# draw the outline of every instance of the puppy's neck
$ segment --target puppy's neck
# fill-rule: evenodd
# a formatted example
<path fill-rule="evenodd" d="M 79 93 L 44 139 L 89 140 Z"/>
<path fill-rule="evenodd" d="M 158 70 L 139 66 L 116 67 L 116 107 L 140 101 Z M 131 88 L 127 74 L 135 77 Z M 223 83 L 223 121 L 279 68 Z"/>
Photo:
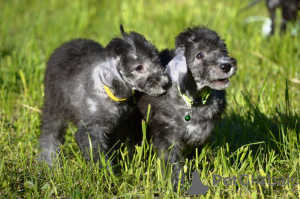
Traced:
<path fill-rule="evenodd" d="M 110 88 L 111 93 L 117 98 L 120 99 L 125 99 L 130 97 L 131 95 L 132 97 L 132 91 L 131 87 L 130 87 L 127 85 L 123 83 L 115 82 L 114 83 L 112 88 Z"/>
<path fill-rule="evenodd" d="M 177 96 L 179 101 L 184 102 L 190 110 L 192 106 L 194 106 L 205 105 L 207 101 L 211 94 L 211 88 L 207 87 L 203 87 L 202 89 L 194 91 L 196 90 L 193 89 L 192 91 L 188 90 L 185 91 L 185 93 L 182 93 L 179 86 L 175 84 L 176 85 L 172 86 L 172 93 L 176 92 L 178 93 L 174 96 Z M 176 88 L 177 86 L 177 90 Z"/>
<path fill-rule="evenodd" d="M 130 97 L 131 95 L 132 97 L 132 88 L 125 83 L 117 81 L 113 81 L 113 84 L 110 86 L 105 88 L 105 84 L 101 81 L 99 73 L 99 68 L 95 68 L 92 72 L 92 76 L 93 84 L 94 84 L 93 88 L 95 92 L 101 95 L 105 95 L 109 97 L 115 101 L 118 101 L 118 99 L 125 99 Z"/>

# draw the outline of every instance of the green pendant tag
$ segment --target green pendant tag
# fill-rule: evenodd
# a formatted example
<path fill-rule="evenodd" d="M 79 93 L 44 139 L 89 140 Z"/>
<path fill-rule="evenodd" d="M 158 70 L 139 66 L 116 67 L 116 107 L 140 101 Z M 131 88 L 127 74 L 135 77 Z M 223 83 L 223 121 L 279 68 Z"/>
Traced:
<path fill-rule="evenodd" d="M 191 117 L 190 119 L 190 115 L 186 115 L 185 118 L 186 121 L 190 121 Z"/>

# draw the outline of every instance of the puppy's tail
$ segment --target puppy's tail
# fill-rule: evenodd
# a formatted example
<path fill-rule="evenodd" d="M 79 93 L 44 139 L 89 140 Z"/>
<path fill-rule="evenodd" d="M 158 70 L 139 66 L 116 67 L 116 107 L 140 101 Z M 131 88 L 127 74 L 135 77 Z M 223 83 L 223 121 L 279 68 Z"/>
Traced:
<path fill-rule="evenodd" d="M 120 24 L 120 31 L 123 37 L 127 35 L 126 34 L 125 32 L 122 24 Z"/>

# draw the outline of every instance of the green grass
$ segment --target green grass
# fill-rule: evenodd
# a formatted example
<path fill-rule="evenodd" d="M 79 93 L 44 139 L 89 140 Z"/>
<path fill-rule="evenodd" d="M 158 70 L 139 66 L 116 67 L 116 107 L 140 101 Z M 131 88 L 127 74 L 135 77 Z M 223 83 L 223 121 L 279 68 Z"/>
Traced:
<path fill-rule="evenodd" d="M 122 23 L 126 31 L 133 30 L 143 34 L 160 49 L 174 48 L 174 37 L 186 27 L 203 24 L 218 32 L 226 41 L 230 54 L 238 60 L 238 73 L 232 80 L 228 92 L 228 107 L 211 140 L 194 160 L 184 162 L 187 174 L 195 170 L 199 171 L 202 182 L 211 187 L 204 198 L 300 198 L 300 186 L 287 185 L 263 186 L 252 185 L 244 186 L 240 184 L 227 186 L 223 184 L 213 185 L 213 175 L 220 175 L 226 177 L 237 175 L 271 176 L 276 178 L 289 176 L 297 178 L 300 184 L 300 147 L 299 140 L 300 126 L 299 122 L 300 104 L 300 36 L 290 36 L 291 24 L 286 35 L 280 36 L 277 29 L 275 37 L 265 38 L 260 34 L 262 22 L 246 24 L 245 19 L 250 16 L 269 16 L 263 3 L 241 14 L 235 12 L 250 1 L 236 0 L 212 0 L 144 1 L 140 0 L 80 1 L 51 0 L 43 1 L 34 0 L 22 1 L 0 1 L 0 134 L 0 198 L 132 198 L 185 198 L 187 189 L 191 184 L 190 177 L 186 174 L 185 190 L 172 191 L 169 174 L 165 180 L 160 170 L 164 166 L 157 156 L 151 143 L 144 142 L 143 146 L 136 146 L 137 151 L 130 162 L 126 150 L 119 152 L 121 156 L 119 163 L 120 172 L 114 174 L 108 169 L 99 169 L 97 165 L 84 161 L 73 138 L 74 127 L 69 128 L 65 145 L 61 147 L 63 166 L 49 170 L 45 167 L 39 167 L 36 159 L 38 154 L 38 139 L 40 132 L 40 113 L 32 108 L 41 109 L 43 97 L 43 78 L 47 60 L 54 49 L 64 42 L 77 37 L 91 38 L 105 45 L 115 36 L 119 34 L 119 24 Z"/>

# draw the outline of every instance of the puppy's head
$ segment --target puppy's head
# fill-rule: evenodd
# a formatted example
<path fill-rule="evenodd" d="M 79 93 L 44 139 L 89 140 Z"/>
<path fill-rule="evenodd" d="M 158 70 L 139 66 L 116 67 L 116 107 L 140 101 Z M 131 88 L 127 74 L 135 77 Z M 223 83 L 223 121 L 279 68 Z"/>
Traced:
<path fill-rule="evenodd" d="M 195 90 L 200 90 L 204 87 L 207 86 L 213 89 L 220 90 L 226 89 L 230 85 L 229 78 L 235 74 L 237 70 L 237 60 L 229 56 L 224 40 L 221 39 L 216 32 L 204 27 L 196 27 L 192 28 L 189 28 L 176 37 L 176 45 L 175 54 L 182 59 L 186 59 L 187 66 L 182 64 L 178 66 L 181 76 L 176 80 L 182 92 L 194 90 L 193 89 L 188 87 L 194 87 Z M 184 67 L 187 67 L 187 70 L 183 71 Z M 175 68 L 174 71 L 179 70 Z"/>
<path fill-rule="evenodd" d="M 116 67 L 119 77 L 115 78 L 115 81 L 122 82 L 132 89 L 147 93 L 148 94 L 153 96 L 157 96 L 165 93 L 169 86 L 170 82 L 168 75 L 164 73 L 163 68 L 160 62 L 159 57 L 159 53 L 155 46 L 145 39 L 145 37 L 135 32 L 125 33 L 122 26 L 120 26 L 122 38 L 115 38 L 107 45 L 106 49 L 109 56 L 113 55 L 114 64 L 115 65 L 111 67 Z"/>

